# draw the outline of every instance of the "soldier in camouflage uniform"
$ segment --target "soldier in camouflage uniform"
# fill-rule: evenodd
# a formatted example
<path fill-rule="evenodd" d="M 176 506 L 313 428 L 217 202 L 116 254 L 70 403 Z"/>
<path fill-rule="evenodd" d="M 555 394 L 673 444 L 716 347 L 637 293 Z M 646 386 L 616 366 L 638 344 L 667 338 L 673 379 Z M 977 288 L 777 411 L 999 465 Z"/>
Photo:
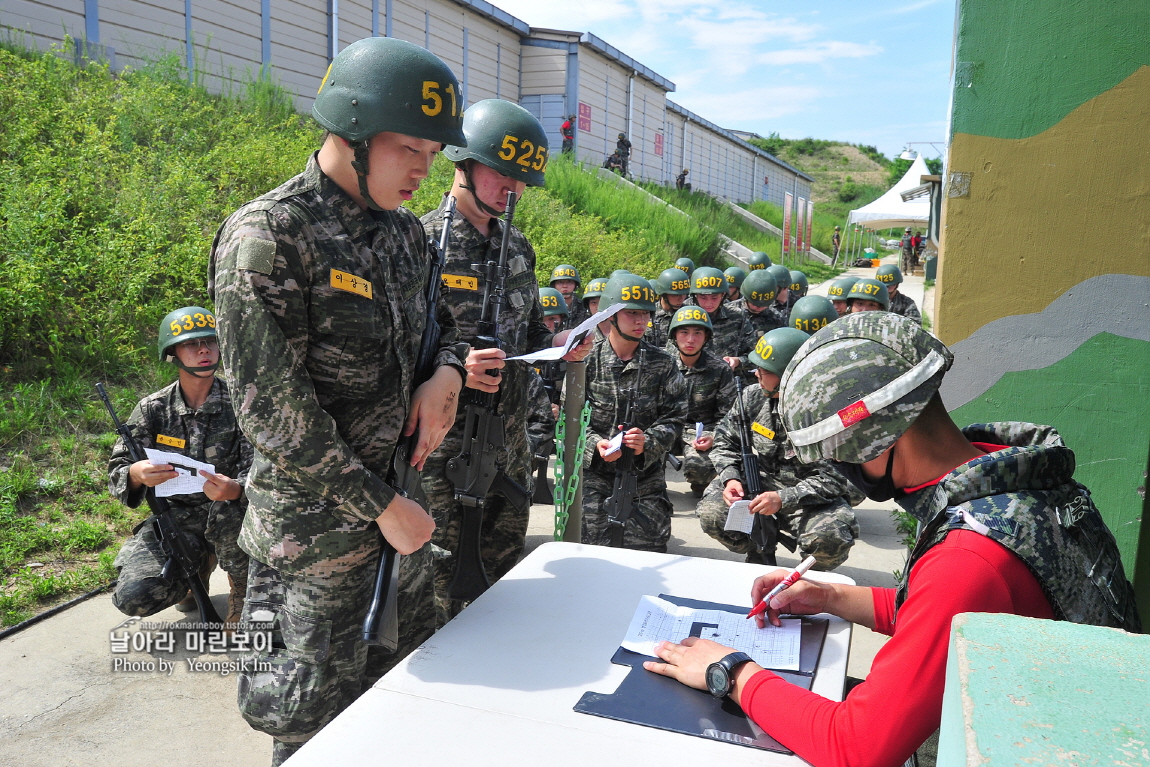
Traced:
<path fill-rule="evenodd" d="M 536 484 L 541 481 L 545 483 L 548 458 L 554 450 L 554 437 L 558 406 L 553 404 L 545 387 L 544 381 L 533 368 L 529 368 L 528 376 L 527 407 L 528 411 L 526 425 L 529 449 L 533 458 L 533 471 L 529 473 L 527 491 L 534 496 Z"/>
<path fill-rule="evenodd" d="M 802 298 L 792 307 L 789 318 L 790 326 L 810 335 L 838 319 L 838 314 L 830 300 L 826 297 L 814 295 L 809 295 Z"/>
<path fill-rule="evenodd" d="M 215 467 L 215 475 L 208 475 L 202 492 L 167 497 L 174 517 L 194 550 L 202 551 L 204 564 L 200 574 L 206 588 L 215 559 L 228 574 L 230 588 L 226 623 L 233 625 L 240 620 L 247 583 L 248 557 L 237 542 L 247 503 L 243 489 L 253 456 L 251 446 L 238 427 L 226 383 L 214 375 L 219 365 L 215 315 L 201 307 L 188 306 L 169 313 L 159 325 L 159 359 L 174 362 L 179 369 L 178 381 L 140 400 L 125 423 L 141 448 L 176 453 Z M 112 600 L 117 609 L 130 616 L 149 616 L 175 604 L 182 613 L 194 609 L 197 603 L 183 580 L 160 578 L 166 558 L 150 524 L 141 524 L 133 537 L 126 541 L 115 559 L 118 577 Z M 156 487 L 178 475 L 169 464 L 153 465 L 147 460 L 132 463 L 127 446 L 118 438 L 109 461 L 110 493 L 131 509 L 139 506 L 148 487 Z"/>
<path fill-rule="evenodd" d="M 568 264 L 562 264 L 553 269 L 549 281 L 549 286 L 559 292 L 563 297 L 567 310 L 563 327 L 568 328 L 575 328 L 590 316 L 583 302 L 575 296 L 575 292 L 582 286 L 579 272 L 577 268 Z"/>
<path fill-rule="evenodd" d="M 1085 487 L 1074 480 L 1075 456 L 1052 427 L 1016 422 L 980 424 L 960 429 L 950 418 L 937 392 L 953 355 L 911 319 L 886 312 L 866 312 L 842 318 L 815 334 L 791 362 L 782 382 L 782 414 L 792 444 L 802 462 L 838 461 L 872 500 L 893 499 L 922 524 L 898 590 L 826 584 L 803 579 L 774 598 L 759 623 L 777 622 L 779 614 L 830 613 L 864 625 L 889 637 L 866 678 L 841 702 L 830 701 L 749 664 L 739 668 L 731 695 L 762 728 L 811 764 L 846 763 L 865 749 L 869 764 L 904 764 L 940 725 L 951 623 L 960 612 L 999 613 L 1140 631 L 1141 625 L 1115 542 Z M 732 651 L 716 643 L 698 640 L 686 645 L 663 645 L 655 651 L 664 662 L 645 667 L 700 688 L 706 667 Z M 751 589 L 755 603 L 788 574 L 783 569 L 758 577 Z M 818 709 L 820 716 L 776 716 L 777 712 L 807 712 Z"/>
<path fill-rule="evenodd" d="M 726 296 L 726 276 L 715 267 L 700 267 L 693 272 L 691 279 L 691 295 L 697 305 L 707 311 L 712 325 L 713 334 L 710 343 L 710 349 L 713 354 L 725 360 L 734 367 L 728 358 L 736 357 L 739 351 L 743 317 L 742 311 L 725 304 Z"/>
<path fill-rule="evenodd" d="M 747 259 L 748 269 L 748 275 L 754 271 L 763 270 L 773 265 L 772 261 L 766 252 L 756 251 Z"/>
<path fill-rule="evenodd" d="M 920 312 L 915 302 L 900 291 L 900 286 L 903 281 L 903 276 L 898 266 L 893 264 L 886 264 L 879 267 L 876 272 L 876 279 L 887 287 L 889 301 L 888 306 L 888 311 L 913 319 L 921 325 L 922 321 Z"/>
<path fill-rule="evenodd" d="M 652 285 L 658 296 L 658 303 L 651 327 L 645 335 L 647 341 L 660 348 L 667 343 L 671 319 L 675 312 L 684 305 L 690 293 L 691 279 L 684 275 L 682 270 L 673 266 L 663 271 Z"/>
<path fill-rule="evenodd" d="M 368 650 L 359 637 L 381 551 L 380 532 L 403 557 L 398 601 L 401 657 L 435 630 L 430 576 L 432 518 L 415 502 L 400 495 L 386 482 L 396 445 L 404 430 L 419 435 L 411 463 L 420 466 L 450 427 L 466 373 L 454 320 L 444 301 L 434 308 L 443 331 L 432 377 L 412 393 L 417 354 L 428 313 L 425 292 L 430 273 L 426 234 L 416 217 L 403 208 L 443 145 L 463 143 L 462 116 L 445 100 L 439 105 L 424 92 L 428 81 L 458 90 L 458 83 L 444 62 L 422 48 L 393 38 L 376 37 L 352 43 L 335 58 L 311 111 L 328 133 L 303 173 L 234 212 L 217 232 L 210 257 L 207 285 L 221 319 L 221 349 L 240 426 L 256 451 L 247 486 L 249 504 L 239 543 L 251 557 L 244 620 L 274 623 L 273 648 L 252 658 L 271 669 L 240 672 L 238 706 L 250 726 L 274 736 L 273 764 L 281 763 L 361 694 L 365 682 Z M 390 109 L 408 102 L 425 109 Z"/>
<path fill-rule="evenodd" d="M 664 470 L 665 456 L 679 437 L 687 411 L 686 385 L 671 357 L 642 339 L 655 307 L 655 293 L 646 280 L 632 274 L 610 281 L 602 299 L 608 305 L 622 303 L 627 307 L 612 318 L 608 337 L 598 341 L 586 364 L 587 399 L 592 405 L 584 457 L 582 543 L 608 545 L 610 541 L 608 499 L 612 492 L 616 471 L 613 463 L 621 456 L 622 450 L 607 455 L 608 442 L 622 427 L 627 396 L 636 396 L 633 420 L 623 439 L 623 446 L 635 450 L 638 507 L 625 523 L 623 544 L 624 548 L 665 552 L 670 535 L 672 505 L 667 495 Z M 640 358 L 642 362 L 642 381 L 637 379 Z"/>
<path fill-rule="evenodd" d="M 714 477 L 716 472 L 710 458 L 717 423 L 729 410 L 736 396 L 734 374 L 729 365 L 714 355 L 706 348 L 712 332 L 709 317 L 701 307 L 683 307 L 677 311 L 670 326 L 671 337 L 665 349 L 676 361 L 678 369 L 686 382 L 688 410 L 683 426 L 683 472 L 697 497 Z M 700 423 L 703 427 L 701 434 L 695 434 Z"/>
<path fill-rule="evenodd" d="M 508 191 L 520 197 L 527 185 L 543 185 L 547 142 L 543 127 L 527 110 L 508 101 L 488 99 L 469 106 L 463 121 L 468 147 L 450 146 L 444 154 L 457 165 L 451 194 L 458 205 L 444 271 L 445 298 L 464 341 L 474 342 L 479 333 L 485 287 L 484 279 L 471 265 L 499 259 L 505 223 L 498 216 L 505 210 Z M 504 359 L 565 342 L 568 330 L 554 336 L 546 327 L 535 272 L 536 255 L 528 240 L 512 224 L 508 252 L 509 269 L 498 331 L 502 348 L 473 349 L 467 360 L 468 388 L 500 394 L 497 413 L 504 418 L 505 449 L 495 460 L 506 476 L 526 488 L 533 458 L 527 435 L 531 367 L 523 361 L 504 363 Z M 462 452 L 466 412 L 460 408 L 453 430 L 426 463 L 422 486 L 437 524 L 433 542 L 453 556 L 435 558 L 435 598 L 438 624 L 442 627 L 462 606 L 451 601 L 448 591 L 454 574 L 462 520 L 453 482 L 446 476 L 446 463 Z M 529 510 L 518 511 L 501 495 L 491 491 L 486 500 L 481 538 L 481 553 L 487 578 L 494 582 L 510 571 L 524 550 Z M 498 155 L 506 136 L 539 148 L 544 159 L 528 169 Z M 442 229 L 445 203 L 421 218 L 430 237 L 438 239 Z M 590 350 L 590 341 L 566 357 L 567 361 L 582 359 Z"/>
<path fill-rule="evenodd" d="M 864 278 L 856 281 L 847 295 L 847 302 L 851 313 L 870 311 L 888 311 L 889 303 L 888 292 L 884 284 L 874 279 Z"/>
<path fill-rule="evenodd" d="M 836 279 L 828 288 L 828 292 L 827 296 L 831 301 L 839 317 L 850 314 L 850 309 L 848 305 L 847 298 L 851 289 L 858 278 L 849 276 Z"/>
<path fill-rule="evenodd" d="M 775 264 L 767 267 L 767 271 L 775 276 L 778 290 L 775 301 L 768 309 L 780 328 L 788 325 L 790 307 L 793 303 L 790 298 L 791 272 L 784 266 L 780 264 Z"/>
<path fill-rule="evenodd" d="M 752 501 L 752 512 L 775 516 L 779 524 L 780 541 L 793 551 L 796 541 L 801 557 L 815 556 L 818 570 L 831 570 L 844 562 L 859 533 L 846 480 L 826 461 L 806 465 L 785 454 L 787 433 L 779 412 L 778 382 L 792 356 L 809 336 L 792 328 L 777 328 L 764 335 L 750 355 L 759 382 L 743 390 L 743 407 L 751 426 L 764 492 Z M 724 529 L 730 504 L 745 497 L 737 404 L 718 426 L 712 460 L 719 474 L 707 489 L 697 509 L 702 530 L 732 551 L 746 554 L 748 562 L 762 563 L 764 558 L 748 534 Z"/>
<path fill-rule="evenodd" d="M 723 271 L 727 279 L 728 290 L 727 291 L 727 302 L 730 303 L 741 298 L 741 286 L 746 276 L 746 272 L 738 266 L 732 266 Z"/>
<path fill-rule="evenodd" d="M 568 321 L 568 308 L 559 291 L 553 288 L 540 288 L 540 302 L 543 309 L 543 323 L 551 333 L 558 333 L 566 325 L 573 327 Z M 558 405 L 566 370 L 566 363 L 560 360 L 540 362 L 534 370 L 541 378 L 545 392 L 551 403 Z M 583 308 L 584 317 L 589 316 L 583 302 L 576 303 Z"/>
<path fill-rule="evenodd" d="M 796 302 L 807 295 L 809 288 L 809 284 L 806 274 L 798 270 L 789 270 L 791 278 L 788 290 L 788 311 L 793 308 Z"/>
<path fill-rule="evenodd" d="M 743 316 L 743 320 L 739 334 L 740 338 L 737 354 L 727 361 L 748 383 L 754 383 L 755 367 L 749 362 L 748 357 L 762 335 L 780 326 L 777 312 L 772 310 L 778 293 L 778 286 L 774 275 L 767 269 L 752 271 L 744 281 L 742 286 L 743 298 L 736 303 Z"/>

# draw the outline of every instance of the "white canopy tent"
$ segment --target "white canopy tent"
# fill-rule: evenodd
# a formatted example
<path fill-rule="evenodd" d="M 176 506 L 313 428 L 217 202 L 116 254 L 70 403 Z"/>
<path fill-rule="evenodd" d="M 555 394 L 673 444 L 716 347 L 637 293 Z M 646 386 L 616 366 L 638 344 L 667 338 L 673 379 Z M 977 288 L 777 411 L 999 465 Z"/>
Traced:
<path fill-rule="evenodd" d="M 930 204 L 928 196 L 907 201 L 902 200 L 901 193 L 921 185 L 921 177 L 931 173 L 921 155 L 919 155 L 904 176 L 889 190 L 880 197 L 862 208 L 850 211 L 848 219 L 849 224 L 860 224 L 868 229 L 874 230 L 901 227 L 927 226 L 930 216 Z"/>

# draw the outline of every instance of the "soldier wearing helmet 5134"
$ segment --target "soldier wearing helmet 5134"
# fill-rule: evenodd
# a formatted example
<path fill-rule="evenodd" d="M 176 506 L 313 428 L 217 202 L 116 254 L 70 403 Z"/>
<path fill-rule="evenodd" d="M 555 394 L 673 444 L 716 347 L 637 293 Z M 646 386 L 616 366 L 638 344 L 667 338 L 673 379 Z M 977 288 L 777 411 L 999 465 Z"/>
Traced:
<path fill-rule="evenodd" d="M 715 267 L 701 267 L 692 272 L 690 292 L 696 304 L 706 310 L 710 318 L 713 331 L 711 342 L 712 353 L 727 360 L 731 366 L 736 367 L 728 358 L 734 358 L 738 355 L 743 317 L 738 310 L 724 305 L 727 290 L 726 276 Z"/>
<path fill-rule="evenodd" d="M 714 428 L 733 403 L 736 393 L 734 374 L 728 364 L 711 353 L 707 344 L 712 334 L 711 322 L 706 311 L 697 306 L 685 306 L 677 310 L 670 324 L 670 338 L 665 349 L 676 361 L 687 387 L 687 416 L 683 426 L 683 472 L 694 493 L 699 496 L 716 473 L 708 456 L 714 440 Z"/>
<path fill-rule="evenodd" d="M 590 316 L 582 302 L 575 297 L 575 293 L 581 286 L 580 274 L 577 268 L 568 264 L 560 264 L 552 270 L 549 281 L 549 287 L 557 290 L 563 297 L 568 311 L 562 327 L 574 328 Z"/>
<path fill-rule="evenodd" d="M 455 164 L 454 184 L 447 195 L 456 197 L 457 207 L 444 268 L 444 294 L 463 339 L 478 347 L 486 288 L 485 277 L 472 266 L 498 260 L 506 222 L 498 217 L 506 210 L 509 193 L 518 199 L 528 186 L 544 185 L 549 143 L 541 123 L 523 107 L 505 100 L 487 99 L 469 106 L 462 122 L 467 142 L 447 147 L 444 155 Z M 564 342 L 568 331 L 553 334 L 543 322 L 544 312 L 535 273 L 536 254 L 525 236 L 512 224 L 509 234 L 508 267 L 498 332 L 502 348 L 473 348 L 467 360 L 467 387 L 486 392 L 501 392 L 497 412 L 504 419 L 505 445 L 495 460 L 507 477 L 527 487 L 533 457 L 526 430 L 530 409 L 530 366 L 522 361 L 504 363 L 504 359 Z M 446 472 L 446 463 L 462 452 L 466 412 L 460 407 L 453 429 L 427 461 L 421 483 L 437 525 L 431 542 L 454 555 L 435 558 L 435 593 L 439 626 L 445 624 L 461 606 L 451 602 L 448 593 L 455 567 L 463 515 Z M 492 583 L 500 578 L 515 564 L 524 549 L 529 512 L 517 512 L 502 494 L 493 491 L 487 494 L 481 546 L 484 569 Z M 421 218 L 430 238 L 438 240 L 442 229 L 447 196 L 442 205 Z M 590 340 L 564 359 L 582 359 L 590 350 Z M 563 267 L 575 274 L 560 274 L 561 279 L 579 278 L 573 267 Z"/>
<path fill-rule="evenodd" d="M 838 315 L 831 301 L 824 296 L 809 295 L 799 299 L 791 310 L 789 320 L 791 327 L 811 335 L 837 319 Z"/>
<path fill-rule="evenodd" d="M 206 586 L 217 561 L 228 574 L 230 588 L 226 623 L 234 625 L 241 619 L 250 559 L 237 542 L 247 504 L 243 488 L 253 457 L 251 446 L 238 427 L 226 383 L 215 375 L 220 358 L 214 314 L 203 307 L 187 306 L 169 313 L 159 325 L 159 360 L 173 362 L 179 370 L 177 381 L 139 401 L 125 422 L 140 446 L 214 465 L 215 473 L 205 473 L 203 491 L 169 496 L 169 502 L 191 549 L 202 553 L 201 578 Z M 146 617 L 173 605 L 183 613 L 195 609 L 196 602 L 183 581 L 160 576 L 166 558 L 151 525 L 144 525 L 122 547 L 115 560 L 118 577 L 111 601 L 123 614 Z M 109 461 L 109 483 L 112 495 L 131 508 L 138 508 L 148 487 L 159 487 L 178 475 L 170 463 L 132 462 L 127 447 L 118 438 Z"/>
<path fill-rule="evenodd" d="M 670 323 L 675 312 L 684 305 L 690 293 L 691 279 L 678 268 L 674 267 L 663 270 L 652 285 L 658 297 L 658 304 L 647 339 L 654 345 L 660 347 L 667 343 Z"/>
<path fill-rule="evenodd" d="M 655 292 L 645 278 L 629 274 L 611 279 L 601 299 L 604 307 L 622 303 L 625 308 L 611 318 L 608 337 L 598 342 L 587 359 L 586 394 L 592 409 L 584 457 L 582 543 L 604 545 L 610 544 L 609 511 L 604 504 L 611 495 L 620 450 L 611 451 L 609 441 L 619 433 L 629 392 L 635 397 L 634 418 L 622 438 L 622 445 L 634 451 L 638 475 L 637 506 L 624 526 L 623 547 L 665 552 L 670 533 L 672 506 L 667 495 L 664 470 L 665 456 L 679 438 L 687 411 L 686 385 L 674 362 L 666 352 L 648 343 L 644 336 L 655 308 Z"/>
<path fill-rule="evenodd" d="M 465 372 L 455 322 L 443 301 L 436 309 L 443 331 L 433 376 L 412 393 L 415 363 L 428 312 L 425 289 L 430 270 L 426 233 L 415 216 L 400 206 L 417 190 L 442 146 L 465 144 L 459 83 L 443 61 L 419 46 L 393 38 L 376 37 L 354 42 L 336 56 L 321 84 L 311 114 L 328 131 L 303 173 L 239 209 L 219 228 L 210 257 L 208 287 L 220 319 L 220 350 L 236 396 L 238 422 L 257 454 L 246 488 L 249 503 L 239 544 L 252 558 L 244 620 L 273 621 L 288 647 L 256 653 L 252 669 L 270 664 L 273 672 L 240 671 L 239 708 L 251 727 L 274 735 L 273 761 L 283 761 L 356 698 L 364 683 L 367 652 L 360 639 L 372 578 L 380 556 L 380 531 L 404 557 L 397 602 L 401 627 L 399 658 L 434 630 L 429 557 L 434 520 L 417 502 L 401 496 L 385 481 L 404 426 L 419 434 L 412 462 L 423 462 L 450 428 Z M 299 623 L 323 627 L 323 653 L 294 651 L 317 638 Z"/>
<path fill-rule="evenodd" d="M 850 502 L 850 491 L 846 480 L 826 462 L 805 465 L 786 454 L 787 431 L 780 418 L 778 393 L 779 381 L 790 360 L 810 336 L 793 328 L 775 328 L 762 336 L 749 356 L 758 383 L 743 390 L 743 405 L 750 424 L 764 492 L 752 501 L 751 512 L 776 516 L 780 529 L 779 540 L 793 552 L 797 545 L 801 557 L 815 556 L 817 569 L 830 570 L 843 563 L 860 532 Z M 702 530 L 731 550 L 746 555 L 748 562 L 763 563 L 760 553 L 748 534 L 724 530 L 728 509 L 733 502 L 744 499 L 744 482 L 736 404 L 718 426 L 712 460 L 719 476 L 709 485 L 697 509 Z"/>
<path fill-rule="evenodd" d="M 903 276 L 898 266 L 893 264 L 884 264 L 877 269 L 875 279 L 884 284 L 888 292 L 888 311 L 912 319 L 921 324 L 921 315 L 915 301 L 900 291 L 900 286 L 903 281 Z"/>

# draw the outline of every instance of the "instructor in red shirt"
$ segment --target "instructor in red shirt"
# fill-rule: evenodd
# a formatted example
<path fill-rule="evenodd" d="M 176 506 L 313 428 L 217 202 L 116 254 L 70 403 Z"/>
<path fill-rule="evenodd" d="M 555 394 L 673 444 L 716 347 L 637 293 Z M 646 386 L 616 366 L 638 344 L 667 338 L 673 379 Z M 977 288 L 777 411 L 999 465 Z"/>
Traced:
<path fill-rule="evenodd" d="M 950 418 L 937 392 L 953 358 L 949 350 L 914 322 L 884 311 L 846 315 L 815 334 L 794 356 L 781 382 L 781 408 L 790 443 L 802 462 L 829 459 L 873 501 L 893 499 L 922 523 L 899 590 L 801 581 L 772 599 L 764 619 L 777 623 L 779 614 L 830 613 L 892 637 L 875 657 L 870 675 L 838 703 L 793 685 L 715 642 L 701 639 L 662 644 L 655 650 L 662 662 L 648 662 L 644 667 L 716 695 L 727 694 L 766 732 L 816 767 L 843 765 L 901 765 L 938 729 L 940 719 L 951 618 L 962 612 L 1006 613 L 1140 631 L 1140 622 L 1114 539 L 1083 486 L 1073 480 L 1074 455 L 1052 427 L 1016 422 L 979 424 L 960 430 Z M 751 593 L 753 605 L 788 573 L 780 569 L 756 579 Z"/>

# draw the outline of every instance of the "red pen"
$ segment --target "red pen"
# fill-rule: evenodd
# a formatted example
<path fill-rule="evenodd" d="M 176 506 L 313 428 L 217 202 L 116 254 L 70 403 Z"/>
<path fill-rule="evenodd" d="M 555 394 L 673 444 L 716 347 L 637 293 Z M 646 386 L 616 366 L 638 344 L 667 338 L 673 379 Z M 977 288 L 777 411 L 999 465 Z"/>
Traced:
<path fill-rule="evenodd" d="M 763 597 L 762 601 L 747 614 L 747 619 L 765 612 L 771 599 L 800 580 L 805 573 L 817 562 L 813 556 L 808 556 L 782 581 Z"/>

